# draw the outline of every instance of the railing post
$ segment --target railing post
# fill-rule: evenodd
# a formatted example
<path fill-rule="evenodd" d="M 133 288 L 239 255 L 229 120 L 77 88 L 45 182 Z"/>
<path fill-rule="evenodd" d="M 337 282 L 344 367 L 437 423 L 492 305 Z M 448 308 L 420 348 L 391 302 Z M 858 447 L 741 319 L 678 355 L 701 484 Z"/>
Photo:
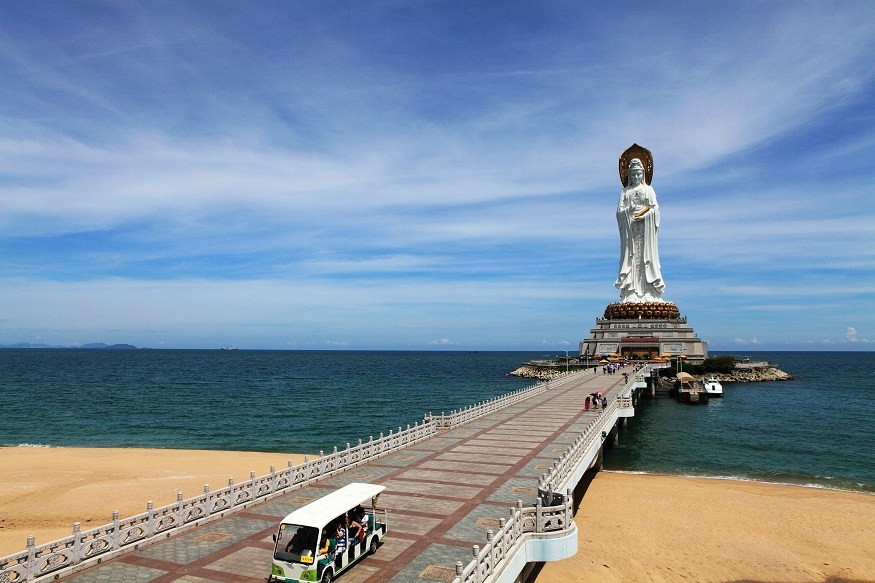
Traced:
<path fill-rule="evenodd" d="M 177 527 L 182 526 L 184 517 L 183 512 L 183 494 L 180 490 L 177 494 L 177 498 L 175 508 L 175 523 Z"/>
<path fill-rule="evenodd" d="M 482 581 L 480 574 L 479 555 L 480 548 L 479 545 L 473 545 L 472 549 L 472 553 L 475 565 L 475 579 L 474 579 L 477 583 L 481 583 Z"/>
<path fill-rule="evenodd" d="M 574 504 L 573 499 L 573 492 L 571 488 L 567 488 L 566 493 L 565 507 L 566 513 L 566 517 L 565 526 L 567 530 L 570 526 L 573 521 L 573 508 Z"/>
<path fill-rule="evenodd" d="M 120 529 L 119 510 L 114 510 L 112 514 L 113 530 L 113 543 L 112 548 L 113 550 L 118 549 L 121 545 L 121 536 Z"/>
<path fill-rule="evenodd" d="M 154 535 L 155 531 L 154 508 L 154 504 L 152 500 L 148 500 L 146 510 L 147 511 L 146 526 L 146 537 L 149 538 Z"/>
<path fill-rule="evenodd" d="M 535 532 L 543 532 L 542 519 L 543 513 L 542 506 L 542 502 L 540 498 L 536 500 L 535 511 L 536 514 L 535 519 Z"/>
<path fill-rule="evenodd" d="M 73 564 L 78 564 L 82 560 L 81 553 L 81 526 L 80 522 L 75 522 L 73 525 L 73 530 L 72 535 L 74 539 L 73 542 Z"/>
<path fill-rule="evenodd" d="M 32 535 L 27 536 L 26 549 L 28 553 L 27 574 L 27 580 L 30 581 L 37 576 L 36 569 L 37 569 L 35 557 L 35 536 Z"/>

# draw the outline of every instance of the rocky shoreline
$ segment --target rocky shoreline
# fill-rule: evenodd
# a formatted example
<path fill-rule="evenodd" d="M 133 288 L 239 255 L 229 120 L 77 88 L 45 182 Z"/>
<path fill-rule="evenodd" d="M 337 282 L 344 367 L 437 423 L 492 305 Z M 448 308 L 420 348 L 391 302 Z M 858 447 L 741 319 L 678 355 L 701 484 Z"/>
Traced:
<path fill-rule="evenodd" d="M 552 367 L 529 365 L 524 365 L 507 374 L 515 377 L 535 379 L 542 381 L 546 381 L 563 376 L 566 374 L 564 369 L 560 371 L 557 367 Z"/>
<path fill-rule="evenodd" d="M 710 378 L 716 378 L 720 383 L 727 382 L 739 383 L 754 382 L 762 382 L 785 381 L 793 380 L 793 376 L 775 367 L 768 367 L 749 369 L 738 369 L 729 374 L 720 374 L 704 375 Z"/>
<path fill-rule="evenodd" d="M 704 375 L 710 378 L 715 378 L 722 383 L 726 382 L 737 383 L 785 381 L 793 380 L 793 376 L 775 367 L 770 366 L 739 368 L 731 373 Z M 554 366 L 541 366 L 526 364 L 509 373 L 510 376 L 548 381 L 566 375 L 565 370 Z"/>

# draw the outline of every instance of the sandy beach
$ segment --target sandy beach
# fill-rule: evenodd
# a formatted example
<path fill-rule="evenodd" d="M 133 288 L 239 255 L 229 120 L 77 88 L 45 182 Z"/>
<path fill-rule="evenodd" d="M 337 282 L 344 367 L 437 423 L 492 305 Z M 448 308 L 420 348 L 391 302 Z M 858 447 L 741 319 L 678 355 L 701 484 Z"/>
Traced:
<path fill-rule="evenodd" d="M 286 467 L 289 460 L 300 464 L 305 456 L 297 454 L 150 449 L 0 447 L 0 557 L 25 549 L 27 535 L 35 534 L 37 545 L 70 535 L 73 523 L 79 521 L 83 530 L 110 523 L 114 509 L 124 518 L 145 511 L 148 499 L 157 507 L 175 502 L 179 490 L 186 499 L 201 493 L 206 483 L 213 491 L 227 486 L 229 476 L 237 483 L 250 479 L 250 470 L 261 476 L 269 473 L 271 464 L 278 469 Z"/>
<path fill-rule="evenodd" d="M 681 581 L 708 582 L 750 581 L 755 582 L 848 582 L 875 581 L 875 495 L 814 488 L 728 480 L 600 472 L 591 483 L 575 518 L 580 529 L 578 554 L 568 560 L 547 564 L 536 579 L 538 583 L 676 582 Z"/>
<path fill-rule="evenodd" d="M 840 582 L 875 581 L 875 495 L 830 490 L 736 481 L 602 472 L 592 481 L 575 519 L 580 529 L 579 554 L 565 561 L 547 564 L 538 576 L 538 583 L 721 581 Z M 269 466 L 284 467 L 289 459 L 299 462 L 304 457 L 287 454 L 174 450 L 43 448 L 0 448 L 0 557 L 22 550 L 29 533 L 41 544 L 70 534 L 72 523 L 80 520 L 83 529 L 108 523 L 115 508 L 125 517 L 143 511 L 149 498 L 158 506 L 173 502 L 180 489 L 186 498 L 202 491 L 205 483 L 215 490 L 226 485 L 229 475 L 239 482 L 249 478 L 250 469 L 261 475 L 269 472 Z"/>

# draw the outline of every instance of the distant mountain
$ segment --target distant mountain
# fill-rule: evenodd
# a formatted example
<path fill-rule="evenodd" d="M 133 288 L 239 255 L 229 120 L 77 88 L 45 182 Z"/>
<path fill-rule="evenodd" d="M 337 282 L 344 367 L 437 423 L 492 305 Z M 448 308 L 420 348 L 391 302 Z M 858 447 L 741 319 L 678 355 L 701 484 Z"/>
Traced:
<path fill-rule="evenodd" d="M 104 343 L 88 343 L 90 344 L 85 344 L 79 347 L 81 348 L 88 349 L 111 349 L 115 350 L 128 349 L 137 349 L 137 347 L 133 345 L 127 344 L 116 344 L 108 345 Z"/>
<path fill-rule="evenodd" d="M 26 343 L 14 343 L 16 344 L 4 345 L 0 345 L 0 348 L 22 349 L 45 348 L 70 348 L 93 349 L 127 350 L 138 349 L 138 347 L 130 344 L 115 344 L 109 345 L 105 343 L 90 343 L 79 346 L 63 346 L 42 344 Z"/>

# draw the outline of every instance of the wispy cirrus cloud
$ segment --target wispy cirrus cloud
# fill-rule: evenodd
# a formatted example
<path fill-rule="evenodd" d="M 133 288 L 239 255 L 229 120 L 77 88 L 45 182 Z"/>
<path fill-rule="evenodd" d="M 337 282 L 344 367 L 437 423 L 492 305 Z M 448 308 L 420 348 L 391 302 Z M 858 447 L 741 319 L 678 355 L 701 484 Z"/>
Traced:
<path fill-rule="evenodd" d="M 341 14 L 321 5 L 225 7 L 207 12 L 195 2 L 85 10 L 74 4 L 39 13 L 25 4 L 0 6 L 0 103 L 0 239 L 6 250 L 0 273 L 0 295 L 10 298 L 14 331 L 49 330 L 101 335 L 120 329 L 135 343 L 138 330 L 164 330 L 185 346 L 211 345 L 220 328 L 254 339 L 253 346 L 317 346 L 341 338 L 349 347 L 434 346 L 435 338 L 452 339 L 453 345 L 539 346 L 544 337 L 575 344 L 615 294 L 617 155 L 634 140 L 654 150 L 656 160 L 655 186 L 663 209 L 660 252 L 670 294 L 717 345 L 734 346 L 734 337 L 815 342 L 827 333 L 847 343 L 844 329 L 818 316 L 808 323 L 828 330 L 808 330 L 799 317 L 814 307 L 856 327 L 864 339 L 875 315 L 873 210 L 858 200 L 875 147 L 872 116 L 872 5 L 768 5 L 753 14 L 739 6 L 663 8 L 643 14 L 632 44 L 615 27 L 627 19 L 615 8 L 518 4 L 504 11 L 446 5 L 360 5 Z M 113 296 L 139 301 L 136 314 Z"/>

